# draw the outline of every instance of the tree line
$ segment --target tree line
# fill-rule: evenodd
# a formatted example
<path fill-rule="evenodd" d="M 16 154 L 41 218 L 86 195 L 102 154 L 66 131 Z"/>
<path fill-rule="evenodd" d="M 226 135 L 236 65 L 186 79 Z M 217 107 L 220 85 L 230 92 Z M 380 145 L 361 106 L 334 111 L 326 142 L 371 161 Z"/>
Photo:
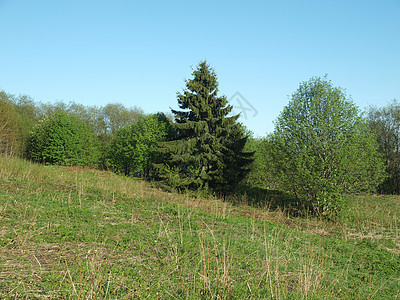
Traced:
<path fill-rule="evenodd" d="M 239 115 L 232 115 L 232 107 L 225 96 L 219 94 L 217 74 L 204 60 L 193 69 L 192 78 L 186 80 L 186 89 L 177 95 L 179 110 L 171 110 L 171 114 L 158 113 L 147 115 L 138 107 L 127 108 L 120 104 L 109 104 L 103 107 L 60 102 L 53 104 L 37 103 L 27 96 L 16 96 L 0 91 L 0 154 L 17 155 L 42 164 L 88 166 L 106 169 L 128 176 L 141 176 L 157 182 L 165 188 L 181 191 L 188 190 L 200 190 L 224 196 L 234 192 L 241 185 L 284 191 L 290 193 L 303 205 L 320 215 L 337 215 L 346 204 L 346 195 L 357 193 L 400 193 L 400 104 L 395 100 L 383 108 L 371 107 L 364 113 L 357 107 L 341 88 L 335 87 L 327 78 L 316 77 L 301 83 L 276 121 L 274 132 L 261 139 L 255 139 L 238 120 Z"/>

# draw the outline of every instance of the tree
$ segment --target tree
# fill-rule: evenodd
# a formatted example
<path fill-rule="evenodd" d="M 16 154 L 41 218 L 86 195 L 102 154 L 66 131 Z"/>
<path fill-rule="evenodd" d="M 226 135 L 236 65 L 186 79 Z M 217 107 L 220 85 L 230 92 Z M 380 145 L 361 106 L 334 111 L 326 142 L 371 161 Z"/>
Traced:
<path fill-rule="evenodd" d="M 139 115 L 143 115 L 143 111 L 137 107 L 131 108 L 127 108 L 122 105 L 123 104 L 116 103 L 112 104 L 108 104 L 102 108 L 103 119 L 105 124 L 105 133 L 111 133 L 111 135 L 115 134 L 118 130 L 122 128 L 130 125 L 137 122 L 139 119 Z"/>
<path fill-rule="evenodd" d="M 70 102 L 67 104 L 63 102 L 59 102 L 52 104 L 49 103 L 45 104 L 39 104 L 37 109 L 42 119 L 48 116 L 63 113 L 75 116 L 84 121 L 92 128 L 94 132 L 99 138 L 103 147 L 106 147 L 110 142 L 116 132 L 120 129 L 135 123 L 138 121 L 139 116 L 143 115 L 143 111 L 139 108 L 136 107 L 132 108 L 127 108 L 120 103 L 108 104 L 104 107 L 90 106 L 86 106 L 74 102 Z"/>
<path fill-rule="evenodd" d="M 0 154 L 10 155 L 14 155 L 19 152 L 20 144 L 19 133 L 18 126 L 19 128 L 18 118 L 17 114 L 11 105 L 7 103 L 8 95 L 4 92 L 0 90 Z"/>
<path fill-rule="evenodd" d="M 13 152 L 23 155 L 27 155 L 27 147 L 32 133 L 32 129 L 40 122 L 58 114 L 66 114 L 70 116 L 74 116 L 88 124 L 93 130 L 96 135 L 99 139 L 103 150 L 107 147 L 116 132 L 122 128 L 128 126 L 137 122 L 139 117 L 143 115 L 143 111 L 138 107 L 128 108 L 119 103 L 109 104 L 103 107 L 93 106 L 87 106 L 73 102 L 65 103 L 60 101 L 55 103 L 44 103 L 36 102 L 30 97 L 26 95 L 21 95 L 17 96 L 9 94 L 0 90 L 0 99 L 10 105 L 12 109 L 17 115 L 18 130 L 17 139 L 18 148 L 13 147 Z"/>
<path fill-rule="evenodd" d="M 193 79 L 186 80 L 186 88 L 183 92 L 177 94 L 179 110 L 172 110 L 175 122 L 171 124 L 176 136 L 172 140 L 160 144 L 161 150 L 164 155 L 164 164 L 158 166 L 161 174 L 161 179 L 169 186 L 179 190 L 190 189 L 203 189 L 225 194 L 244 178 L 248 166 L 252 159 L 252 153 L 245 153 L 243 149 L 247 138 L 242 127 L 237 121 L 239 115 L 233 116 L 228 116 L 232 109 L 232 105 L 227 105 L 227 100 L 225 96 L 219 97 L 217 77 L 214 70 L 203 60 L 193 72 Z"/>
<path fill-rule="evenodd" d="M 372 192 L 384 177 L 384 169 L 381 156 L 377 152 L 378 147 L 375 137 L 360 114 L 359 110 L 340 88 L 333 87 L 331 82 L 324 78 L 316 77 L 300 84 L 299 89 L 292 95 L 291 100 L 276 121 L 274 134 L 270 137 L 272 159 L 274 172 L 282 189 L 292 192 L 304 203 L 309 205 L 316 214 L 337 214 L 345 203 L 343 195 L 347 193 Z"/>
<path fill-rule="evenodd" d="M 32 129 L 38 120 L 38 116 L 36 107 L 34 102 L 29 96 L 25 95 L 15 96 L 11 94 L 8 94 L 1 90 L 0 95 L 0 101 L 4 101 L 9 107 L 13 112 L 15 120 L 14 125 L 17 125 L 14 129 L 14 133 L 15 141 L 13 149 L 14 154 L 18 154 L 21 157 L 25 155 L 27 145 Z"/>
<path fill-rule="evenodd" d="M 270 142 L 270 134 L 266 137 L 254 139 L 256 138 L 249 139 L 246 145 L 246 149 L 254 152 L 254 160 L 250 167 L 250 171 L 246 179 L 246 184 L 250 186 L 263 188 L 274 189 L 276 188 L 276 182 L 275 177 L 273 173 L 271 173 L 271 164 L 272 164 L 270 152 L 272 146 Z"/>
<path fill-rule="evenodd" d="M 85 122 L 74 116 L 68 115 L 64 113 L 59 113 L 41 122 L 35 129 L 30 139 L 28 147 L 28 157 L 35 162 L 58 165 L 67 165 L 94 166 L 99 163 L 100 153 L 98 141 L 91 128 Z"/>
<path fill-rule="evenodd" d="M 159 113 L 147 116 L 141 116 L 137 123 L 123 128 L 117 131 L 113 139 L 107 149 L 106 158 L 106 166 L 116 172 L 126 175 L 131 175 L 135 173 L 139 173 L 146 177 L 152 176 L 153 164 L 158 162 L 159 154 L 157 146 L 157 142 L 164 141 L 168 137 L 169 131 L 169 122 L 164 114 Z"/>
<path fill-rule="evenodd" d="M 384 155 L 386 164 L 386 170 L 389 175 L 383 183 L 379 186 L 379 190 L 381 193 L 392 194 L 400 194 L 400 103 L 394 99 L 392 102 L 385 107 L 380 108 L 372 107 L 369 108 L 368 117 L 368 123 L 371 129 L 376 133 L 379 145 L 379 151 Z"/>
<path fill-rule="evenodd" d="M 234 191 L 238 183 L 243 182 L 250 170 L 250 166 L 254 159 L 254 151 L 246 149 L 247 140 L 249 139 L 249 135 L 240 123 L 233 123 L 228 127 L 227 134 L 224 138 L 224 146 L 222 152 L 222 163 L 223 167 L 219 171 L 218 176 L 215 176 L 211 184 L 212 189 L 220 194 L 225 195 Z M 220 177 L 222 180 L 218 181 L 216 180 Z"/>

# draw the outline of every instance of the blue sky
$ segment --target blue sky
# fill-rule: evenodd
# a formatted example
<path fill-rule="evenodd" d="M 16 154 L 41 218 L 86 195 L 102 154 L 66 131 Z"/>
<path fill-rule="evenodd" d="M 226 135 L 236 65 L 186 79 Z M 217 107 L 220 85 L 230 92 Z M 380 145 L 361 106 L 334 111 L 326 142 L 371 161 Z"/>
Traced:
<path fill-rule="evenodd" d="M 257 137 L 273 131 L 273 123 L 301 82 L 316 76 L 328 76 L 335 86 L 345 88 L 356 104 L 363 109 L 370 105 L 382 106 L 395 98 L 400 99 L 400 0 L 304 1 L 149 1 L 74 1 L 40 1 L 0 0 L 0 89 L 13 94 L 26 94 L 41 102 L 73 101 L 87 105 L 102 105 L 118 102 L 128 106 L 139 106 L 147 113 L 160 111 L 169 112 L 171 107 L 177 109 L 176 93 L 185 87 L 184 80 L 191 77 L 191 68 L 206 58 L 218 75 L 221 93 L 230 98 L 238 91 L 243 98 L 234 97 L 231 101 L 239 113 L 240 100 L 247 114 L 240 119 Z"/>

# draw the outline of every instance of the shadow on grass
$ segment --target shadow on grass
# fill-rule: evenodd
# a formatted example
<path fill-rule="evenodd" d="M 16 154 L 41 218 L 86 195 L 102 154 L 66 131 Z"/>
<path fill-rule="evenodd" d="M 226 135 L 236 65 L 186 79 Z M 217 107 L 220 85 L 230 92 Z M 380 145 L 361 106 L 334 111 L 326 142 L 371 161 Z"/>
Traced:
<path fill-rule="evenodd" d="M 225 197 L 225 200 L 234 204 L 244 204 L 252 206 L 258 208 L 267 208 L 271 210 L 275 210 L 279 209 L 287 212 L 291 216 L 304 216 L 309 213 L 309 209 L 294 195 L 286 192 L 258 187 L 243 185 L 239 185 L 234 194 Z"/>

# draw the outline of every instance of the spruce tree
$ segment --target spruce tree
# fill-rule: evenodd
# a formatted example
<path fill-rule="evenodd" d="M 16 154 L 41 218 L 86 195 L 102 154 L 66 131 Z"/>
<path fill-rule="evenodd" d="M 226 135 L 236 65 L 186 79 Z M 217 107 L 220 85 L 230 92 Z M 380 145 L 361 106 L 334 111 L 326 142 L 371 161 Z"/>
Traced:
<path fill-rule="evenodd" d="M 215 71 L 203 60 L 193 72 L 193 79 L 186 80 L 186 89 L 181 93 L 177 93 L 179 110 L 172 110 L 175 122 L 171 124 L 176 136 L 171 141 L 160 143 L 160 148 L 164 155 L 164 164 L 160 166 L 160 174 L 166 185 L 180 190 L 189 189 L 203 189 L 225 194 L 228 190 L 232 190 L 235 184 L 242 180 L 247 171 L 247 166 L 252 162 L 252 153 L 245 153 L 243 149 L 247 138 L 242 127 L 237 121 L 240 115 L 228 116 L 233 107 L 227 104 L 226 96 L 218 96 L 218 83 Z"/>

